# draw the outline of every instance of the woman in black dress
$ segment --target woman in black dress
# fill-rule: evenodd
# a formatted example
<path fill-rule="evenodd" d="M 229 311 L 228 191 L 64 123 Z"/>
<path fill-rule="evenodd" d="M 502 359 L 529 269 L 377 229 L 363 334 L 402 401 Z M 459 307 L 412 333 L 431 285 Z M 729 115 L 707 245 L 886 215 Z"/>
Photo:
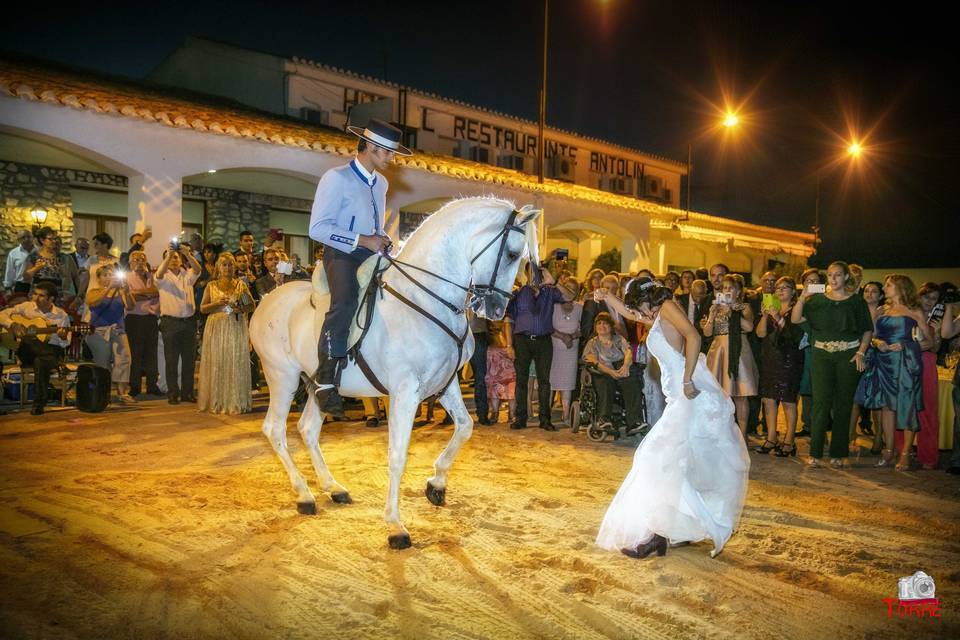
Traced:
<path fill-rule="evenodd" d="M 776 281 L 775 298 L 771 297 L 763 299 L 762 313 L 756 328 L 756 334 L 761 340 L 761 373 L 758 390 L 762 399 L 767 427 L 767 440 L 754 451 L 765 454 L 775 451 L 778 457 L 796 456 L 796 448 L 794 442 L 797 420 L 797 403 L 805 356 L 799 346 L 804 332 L 791 322 L 790 313 L 798 295 L 794 278 L 785 276 Z M 783 441 L 779 441 L 777 427 L 779 406 L 783 407 L 787 425 Z"/>

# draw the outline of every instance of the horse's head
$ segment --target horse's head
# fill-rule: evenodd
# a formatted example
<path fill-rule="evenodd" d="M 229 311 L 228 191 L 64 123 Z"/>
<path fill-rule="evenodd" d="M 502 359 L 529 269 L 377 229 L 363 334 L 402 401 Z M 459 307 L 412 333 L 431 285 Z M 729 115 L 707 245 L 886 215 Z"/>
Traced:
<path fill-rule="evenodd" d="M 503 217 L 498 216 L 496 221 L 479 229 L 471 244 L 474 251 L 471 262 L 471 279 L 474 291 L 470 306 L 479 317 L 495 320 L 503 319 L 518 270 L 524 258 L 535 264 L 539 264 L 539 256 L 535 221 L 542 212 L 527 205 L 518 210 L 511 208 L 505 212 Z"/>

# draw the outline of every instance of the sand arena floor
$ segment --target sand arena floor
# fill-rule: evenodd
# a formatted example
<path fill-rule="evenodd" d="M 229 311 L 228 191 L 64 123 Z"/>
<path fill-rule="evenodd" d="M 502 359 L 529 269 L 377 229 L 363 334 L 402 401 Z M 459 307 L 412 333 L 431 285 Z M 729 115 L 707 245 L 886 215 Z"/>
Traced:
<path fill-rule="evenodd" d="M 682 638 L 825 638 L 960 637 L 960 479 L 941 472 L 898 473 L 874 469 L 868 454 L 852 470 L 807 470 L 798 460 L 753 456 L 751 484 L 740 528 L 718 559 L 709 558 L 709 543 L 671 549 L 666 557 L 638 561 L 597 549 L 592 542 L 606 505 L 629 468 L 635 442 L 595 443 L 569 432 L 511 431 L 504 425 L 477 428 L 452 470 L 445 508 L 433 507 L 422 494 L 426 479 L 451 430 L 432 424 L 414 431 L 400 505 L 415 546 L 400 552 L 388 550 L 382 516 L 386 485 L 386 429 L 368 429 L 361 423 L 335 423 L 325 428 L 320 444 L 334 474 L 352 493 L 354 505 L 337 505 L 319 496 L 317 516 L 298 516 L 287 477 L 260 430 L 261 414 L 217 418 L 157 401 L 94 415 L 56 409 L 37 419 L 24 413 L 0 418 L 0 635 L 6 638 Z M 883 597 L 896 597 L 897 579 L 920 569 L 935 577 L 942 619 L 888 619 Z M 313 473 L 292 421 L 289 440 L 301 470 Z"/>

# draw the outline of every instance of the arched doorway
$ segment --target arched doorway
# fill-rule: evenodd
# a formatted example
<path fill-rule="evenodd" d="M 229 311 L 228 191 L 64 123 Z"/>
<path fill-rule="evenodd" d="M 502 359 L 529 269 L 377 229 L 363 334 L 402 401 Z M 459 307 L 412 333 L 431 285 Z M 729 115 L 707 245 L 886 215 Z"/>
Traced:
<path fill-rule="evenodd" d="M 222 244 L 225 250 L 233 250 L 238 246 L 241 232 L 251 231 L 258 249 L 263 246 L 271 229 L 283 231 L 282 247 L 296 261 L 306 265 L 312 262 L 315 243 L 309 237 L 309 218 L 319 177 L 294 171 L 265 167 L 233 167 L 183 177 L 182 230 L 186 235 L 198 231 L 208 243 Z"/>
<path fill-rule="evenodd" d="M 113 251 L 118 254 L 128 248 L 128 198 L 129 176 L 135 175 L 135 171 L 119 162 L 94 151 L 52 136 L 3 125 L 0 129 L 0 186 L 0 209 L 7 231 L 0 239 L 0 260 L 16 245 L 16 232 L 22 228 L 31 229 L 40 225 L 52 227 L 62 238 L 65 251 L 72 252 L 77 238 L 89 239 L 99 233 L 107 233 L 114 241 Z M 32 215 L 35 210 L 42 222 L 38 225 Z"/>
<path fill-rule="evenodd" d="M 575 219 L 548 226 L 546 248 L 547 252 L 557 249 L 567 249 L 572 270 L 578 279 L 584 278 L 600 255 L 610 252 L 619 252 L 620 258 L 619 271 L 635 271 L 645 266 L 643 262 L 642 248 L 636 236 L 629 230 L 608 220 L 586 219 Z"/>

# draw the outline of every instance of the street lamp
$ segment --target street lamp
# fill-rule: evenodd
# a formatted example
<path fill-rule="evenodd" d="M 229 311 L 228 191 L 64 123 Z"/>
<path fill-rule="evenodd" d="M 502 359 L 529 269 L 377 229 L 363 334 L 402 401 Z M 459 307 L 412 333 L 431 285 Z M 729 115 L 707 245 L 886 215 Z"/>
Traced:
<path fill-rule="evenodd" d="M 691 204 L 692 164 L 692 141 L 688 143 L 688 153 L 686 167 L 687 179 L 686 208 L 686 212 L 684 216 L 675 222 L 683 222 L 689 220 L 689 213 L 692 209 Z M 735 113 L 731 111 L 727 111 L 724 117 L 720 122 L 727 130 L 732 130 L 738 126 L 740 122 L 739 116 Z"/>
<path fill-rule="evenodd" d="M 31 218 L 34 224 L 34 230 L 36 233 L 45 222 L 49 213 L 44 208 L 37 207 L 31 211 Z"/>
<path fill-rule="evenodd" d="M 547 68 L 548 32 L 549 0 L 544 0 L 543 35 L 542 68 L 541 86 L 539 94 L 538 139 L 537 151 L 538 179 L 538 184 L 543 184 L 544 180 L 544 163 L 545 159 L 544 140 L 545 119 L 547 88 Z"/>
<path fill-rule="evenodd" d="M 816 173 L 815 219 L 814 227 L 810 227 L 814 234 L 813 244 L 815 251 L 822 241 L 820 237 L 820 185 L 822 169 L 818 169 Z M 860 142 L 854 140 L 847 146 L 846 151 L 847 155 L 854 160 L 858 160 L 863 152 L 863 147 Z"/>
<path fill-rule="evenodd" d="M 543 11 L 543 38 L 541 86 L 539 91 L 538 118 L 537 173 L 538 183 L 543 184 L 544 178 L 545 147 L 544 142 L 545 118 L 547 99 L 547 72 L 548 52 L 549 0 L 544 0 Z M 601 0 L 601 3 L 606 4 L 607 0 Z"/>

